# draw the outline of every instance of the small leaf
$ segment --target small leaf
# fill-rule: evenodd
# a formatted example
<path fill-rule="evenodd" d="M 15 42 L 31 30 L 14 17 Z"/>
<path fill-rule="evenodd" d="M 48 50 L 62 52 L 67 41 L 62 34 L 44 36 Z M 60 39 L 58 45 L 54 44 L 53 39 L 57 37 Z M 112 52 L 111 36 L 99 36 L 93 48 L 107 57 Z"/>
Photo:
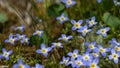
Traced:
<path fill-rule="evenodd" d="M 108 25 L 114 28 L 116 28 L 120 26 L 120 19 L 112 15 L 108 12 L 104 13 L 103 17 L 102 17 L 104 22 Z"/>
<path fill-rule="evenodd" d="M 8 19 L 7 15 L 3 13 L 0 13 L 0 23 L 5 23 Z"/>

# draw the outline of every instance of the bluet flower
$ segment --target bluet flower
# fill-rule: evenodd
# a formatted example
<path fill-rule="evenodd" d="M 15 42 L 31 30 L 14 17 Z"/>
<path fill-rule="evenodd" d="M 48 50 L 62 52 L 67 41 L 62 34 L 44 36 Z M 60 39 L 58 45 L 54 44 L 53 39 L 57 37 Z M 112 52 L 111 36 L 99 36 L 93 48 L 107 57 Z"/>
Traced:
<path fill-rule="evenodd" d="M 94 59 L 89 65 L 90 68 L 101 68 L 97 65 L 99 61 L 98 59 Z"/>
<path fill-rule="evenodd" d="M 96 53 L 98 50 L 100 54 L 101 52 L 101 55 L 105 57 L 106 56 L 106 52 L 108 52 L 108 49 L 106 48 L 104 48 L 100 45 L 98 45 L 98 49 L 96 49 Z"/>
<path fill-rule="evenodd" d="M 95 16 L 91 18 L 91 20 L 86 19 L 88 20 L 85 21 L 89 24 L 89 27 L 93 27 L 92 26 L 97 24 L 98 23 L 94 20 L 96 20 Z"/>
<path fill-rule="evenodd" d="M 36 68 L 44 68 L 44 66 L 37 63 L 35 67 Z"/>
<path fill-rule="evenodd" d="M 93 58 L 90 53 L 86 52 L 82 57 L 83 58 L 83 62 L 85 66 L 88 66 L 92 59 Z"/>
<path fill-rule="evenodd" d="M 15 44 L 13 43 L 19 39 L 13 37 L 13 34 L 10 34 L 8 39 L 5 40 L 6 43 L 9 43 L 13 45 Z"/>
<path fill-rule="evenodd" d="M 61 15 L 62 16 L 57 17 L 56 19 L 60 21 L 60 24 L 63 24 L 64 22 L 69 20 L 68 17 L 67 18 L 63 12 Z"/>
<path fill-rule="evenodd" d="M 70 58 L 68 57 L 64 57 L 63 55 L 62 62 L 61 60 L 60 64 L 65 64 L 67 67 L 68 63 L 68 62 Z"/>
<path fill-rule="evenodd" d="M 81 27 L 82 22 L 83 24 L 83 20 L 79 20 L 77 23 L 75 20 L 71 20 L 71 22 L 73 25 L 72 30 L 80 29 Z"/>
<path fill-rule="evenodd" d="M 106 28 L 102 28 L 95 33 L 100 34 L 105 37 L 107 36 L 107 32 L 111 29 L 108 27 L 104 27 Z"/>
<path fill-rule="evenodd" d="M 71 57 L 70 61 L 68 61 L 67 65 L 71 65 L 73 67 L 71 68 L 75 68 L 76 64 L 75 62 L 76 60 L 72 58 Z"/>
<path fill-rule="evenodd" d="M 43 2 L 41 1 L 43 0 L 38 0 L 39 3 Z"/>
<path fill-rule="evenodd" d="M 2 48 L 2 50 L 3 54 L 0 54 L 0 58 L 6 58 L 4 59 L 9 60 L 9 56 L 14 52 L 11 50 L 8 51 L 4 48 Z"/>
<path fill-rule="evenodd" d="M 26 64 L 24 64 L 22 59 L 18 59 L 17 64 L 15 64 L 14 63 L 13 68 L 30 68 L 30 66 Z"/>
<path fill-rule="evenodd" d="M 95 48 L 96 42 L 94 41 L 90 43 L 89 42 L 85 42 L 85 44 L 88 48 L 87 51 L 91 51 L 95 49 L 96 47 Z"/>
<path fill-rule="evenodd" d="M 28 45 L 29 44 L 29 40 L 30 38 L 25 37 L 23 38 L 22 38 L 21 42 L 22 44 L 25 43 Z"/>
<path fill-rule="evenodd" d="M 47 47 L 46 49 L 46 45 L 43 43 L 42 45 L 41 43 L 41 47 L 40 45 L 41 49 L 37 49 L 36 52 L 36 53 L 44 55 L 46 58 L 48 54 L 48 52 L 49 52 L 53 49 L 51 47 Z"/>
<path fill-rule="evenodd" d="M 52 43 L 52 48 L 56 48 L 54 47 L 59 48 L 63 48 L 62 43 L 58 42 L 57 43 L 55 42 Z"/>
<path fill-rule="evenodd" d="M 21 40 L 27 36 L 23 34 L 24 35 L 16 34 L 16 38 L 17 36 L 18 40 Z"/>
<path fill-rule="evenodd" d="M 22 26 L 18 26 L 14 28 L 15 31 L 18 30 L 22 32 L 24 31 L 25 27 L 25 25 L 20 25 Z"/>
<path fill-rule="evenodd" d="M 58 40 L 62 40 L 66 42 L 68 42 L 68 40 L 72 38 L 71 34 L 70 36 L 66 36 L 65 34 L 60 35 L 63 37 L 58 38 Z"/>
<path fill-rule="evenodd" d="M 82 36 L 86 36 L 87 33 L 92 31 L 90 28 L 89 30 L 86 24 L 85 26 L 84 26 L 78 30 L 77 31 L 82 33 Z"/>
<path fill-rule="evenodd" d="M 72 52 L 74 53 L 70 52 L 68 53 L 68 57 L 69 55 L 70 57 L 75 59 L 76 58 L 81 55 L 78 55 L 78 50 L 76 49 Z"/>
<path fill-rule="evenodd" d="M 45 31 L 40 30 L 36 30 L 33 34 L 34 35 L 42 36 L 44 32 Z"/>
<path fill-rule="evenodd" d="M 66 6 L 66 8 L 70 8 L 68 7 L 72 6 L 76 4 L 75 0 L 62 0 L 62 1 Z"/>
<path fill-rule="evenodd" d="M 84 65 L 84 63 L 81 56 L 79 56 L 79 58 L 78 56 L 76 61 L 75 59 L 75 64 L 76 68 L 79 68 Z"/>
<path fill-rule="evenodd" d="M 111 55 L 108 56 L 110 60 L 113 59 L 116 64 L 118 63 L 119 59 L 118 58 L 120 57 L 120 53 L 117 53 L 113 48 L 111 51 Z"/>

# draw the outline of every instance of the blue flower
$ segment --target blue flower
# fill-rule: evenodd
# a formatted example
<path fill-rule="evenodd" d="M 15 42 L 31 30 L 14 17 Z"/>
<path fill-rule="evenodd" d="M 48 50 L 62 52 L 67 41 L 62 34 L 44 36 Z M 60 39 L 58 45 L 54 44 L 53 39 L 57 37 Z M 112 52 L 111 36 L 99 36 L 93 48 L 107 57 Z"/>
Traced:
<path fill-rule="evenodd" d="M 63 3 L 66 4 L 66 8 L 70 8 L 68 7 L 75 5 L 77 3 L 73 0 L 62 0 Z"/>
<path fill-rule="evenodd" d="M 71 34 L 70 36 L 66 36 L 65 34 L 60 35 L 63 37 L 58 38 L 58 40 L 62 40 L 66 42 L 68 42 L 68 40 L 72 38 Z"/>
<path fill-rule="evenodd" d="M 85 44 L 88 48 L 87 51 L 89 51 L 89 52 L 93 50 L 95 50 L 96 46 L 95 48 L 96 42 L 94 41 L 90 43 L 89 42 L 85 42 Z"/>
<path fill-rule="evenodd" d="M 24 64 L 22 59 L 18 59 L 17 64 L 15 64 L 14 63 L 13 68 L 30 68 L 30 66 L 26 64 Z"/>
<path fill-rule="evenodd" d="M 82 33 L 82 36 L 86 36 L 87 33 L 92 31 L 90 28 L 89 30 L 86 24 L 85 26 L 84 26 L 78 30 L 77 31 Z"/>
<path fill-rule="evenodd" d="M 29 44 L 29 40 L 30 38 L 25 37 L 23 38 L 22 38 L 21 42 L 22 44 L 25 43 L 28 45 Z"/>
<path fill-rule="evenodd" d="M 68 60 L 68 63 L 65 65 L 69 66 L 67 65 L 72 65 L 72 68 L 76 68 L 74 67 L 76 66 L 75 59 L 71 58 L 69 62 Z"/>
<path fill-rule="evenodd" d="M 118 63 L 119 59 L 118 58 L 120 57 L 120 53 L 116 53 L 116 52 L 113 48 L 111 51 L 112 54 L 108 56 L 110 60 L 113 59 L 116 64 Z"/>
<path fill-rule="evenodd" d="M 40 30 L 36 30 L 33 34 L 34 35 L 42 36 L 44 31 Z"/>
<path fill-rule="evenodd" d="M 82 56 L 83 60 L 85 66 L 88 66 L 93 58 L 91 54 L 87 52 Z"/>
<path fill-rule="evenodd" d="M 97 0 L 98 3 L 101 3 L 102 0 Z"/>
<path fill-rule="evenodd" d="M 98 59 L 94 59 L 94 61 L 93 59 L 89 65 L 90 68 L 101 68 L 97 65 L 99 61 Z"/>
<path fill-rule="evenodd" d="M 111 29 L 108 27 L 104 27 L 106 28 L 102 28 L 95 33 L 100 34 L 104 36 L 105 38 L 107 36 L 107 32 Z"/>
<path fill-rule="evenodd" d="M 68 57 L 69 55 L 70 57 L 75 59 L 76 58 L 81 55 L 78 55 L 78 50 L 76 49 L 72 52 L 74 53 L 70 52 L 68 53 Z"/>
<path fill-rule="evenodd" d="M 44 68 L 44 66 L 37 63 L 35 67 L 36 68 Z"/>
<path fill-rule="evenodd" d="M 42 1 L 43 0 L 39 0 L 37 1 L 41 3 Z"/>
<path fill-rule="evenodd" d="M 4 59 L 9 60 L 9 56 L 14 52 L 11 50 L 8 51 L 4 48 L 2 48 L 2 50 L 3 54 L 0 54 L 0 58 L 6 58 Z"/>
<path fill-rule="evenodd" d="M 70 58 L 68 57 L 64 57 L 63 55 L 62 62 L 61 60 L 60 64 L 65 64 L 67 67 L 68 63 L 68 62 Z"/>
<path fill-rule="evenodd" d="M 16 38 L 17 36 L 18 40 L 21 40 L 27 36 L 23 34 L 24 35 L 16 34 Z"/>
<path fill-rule="evenodd" d="M 76 68 L 79 68 L 84 65 L 84 63 L 81 56 L 79 56 L 79 58 L 78 56 L 76 61 L 75 59 L 75 64 Z"/>
<path fill-rule="evenodd" d="M 20 25 L 22 26 L 18 26 L 14 28 L 15 32 L 17 30 L 20 30 L 22 33 L 24 31 L 25 25 Z"/>
<path fill-rule="evenodd" d="M 83 20 L 79 20 L 77 23 L 75 20 L 71 20 L 71 22 L 73 25 L 72 30 L 80 29 L 81 27 L 82 22 L 83 24 Z"/>
<path fill-rule="evenodd" d="M 44 43 L 42 44 L 41 45 L 41 49 L 37 49 L 36 52 L 36 53 L 41 54 L 43 54 L 46 58 L 48 54 L 48 52 L 49 52 L 53 49 L 51 47 L 47 47 L 46 49 L 46 45 Z"/>
<path fill-rule="evenodd" d="M 63 12 L 61 15 L 62 16 L 57 17 L 56 19 L 60 21 L 60 24 L 63 24 L 64 22 L 69 20 L 68 17 L 67 18 Z"/>
<path fill-rule="evenodd" d="M 100 52 L 102 56 L 106 57 L 104 56 L 106 56 L 106 52 L 108 52 L 108 49 L 106 48 L 104 48 L 100 45 L 98 45 L 98 49 L 96 49 L 96 52 Z"/>
<path fill-rule="evenodd" d="M 19 39 L 13 37 L 13 34 L 10 34 L 8 39 L 5 40 L 6 43 L 9 43 L 13 45 L 15 44 L 13 43 Z"/>
<path fill-rule="evenodd" d="M 99 58 L 100 57 L 99 52 L 93 52 L 92 54 L 93 58 Z"/>
<path fill-rule="evenodd" d="M 91 20 L 86 19 L 88 20 L 85 21 L 89 24 L 89 27 L 93 27 L 92 26 L 97 24 L 96 20 L 95 22 L 96 18 L 94 17 L 92 17 Z"/>
<path fill-rule="evenodd" d="M 109 42 L 114 46 L 117 46 L 115 45 L 120 46 L 120 42 L 116 42 L 118 41 L 114 38 L 111 38 L 113 39 Z"/>
<path fill-rule="evenodd" d="M 57 42 L 53 42 L 51 47 L 53 48 L 57 47 L 55 48 L 63 48 L 62 43 L 59 42 L 55 43 Z"/>

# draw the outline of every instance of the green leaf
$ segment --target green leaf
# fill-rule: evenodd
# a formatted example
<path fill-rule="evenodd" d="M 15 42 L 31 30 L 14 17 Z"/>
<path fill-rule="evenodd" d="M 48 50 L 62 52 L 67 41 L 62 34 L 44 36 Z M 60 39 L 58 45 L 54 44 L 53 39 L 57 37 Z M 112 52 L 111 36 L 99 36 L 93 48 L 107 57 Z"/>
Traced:
<path fill-rule="evenodd" d="M 8 19 L 7 15 L 3 13 L 0 13 L 0 23 L 5 23 Z"/>
<path fill-rule="evenodd" d="M 54 4 L 47 8 L 47 12 L 49 16 L 54 16 L 54 17 L 58 16 L 60 12 L 64 10 L 65 6 L 61 3 L 57 4 Z"/>
<path fill-rule="evenodd" d="M 108 25 L 114 28 L 116 28 L 120 26 L 120 19 L 115 16 L 111 15 L 109 12 L 105 12 L 107 13 L 104 13 L 103 17 L 102 17 L 104 22 Z"/>
<path fill-rule="evenodd" d="M 65 7 L 64 5 L 60 3 L 61 4 L 57 4 L 54 8 L 56 12 L 62 11 Z"/>

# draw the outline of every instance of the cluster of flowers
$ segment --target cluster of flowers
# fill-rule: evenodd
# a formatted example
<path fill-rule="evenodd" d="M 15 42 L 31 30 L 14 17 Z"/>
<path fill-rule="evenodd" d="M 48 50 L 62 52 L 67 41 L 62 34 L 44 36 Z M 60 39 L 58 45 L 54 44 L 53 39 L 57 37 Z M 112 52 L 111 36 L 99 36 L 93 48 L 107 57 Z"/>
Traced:
<path fill-rule="evenodd" d="M 87 19 L 86 21 L 88 24 L 87 26 L 87 24 L 83 26 L 82 27 L 83 20 L 81 20 L 81 19 L 77 21 L 73 20 L 71 20 L 71 22 L 73 25 L 72 30 L 78 30 L 76 31 L 82 33 L 82 36 L 87 36 L 85 35 L 93 30 L 87 28 L 90 28 L 98 23 L 95 21 L 97 19 L 94 17 L 92 17 L 91 20 Z M 100 27 L 100 28 L 96 33 L 96 34 L 100 34 L 104 36 L 105 38 L 107 36 L 107 32 L 111 29 L 108 27 L 102 27 L 104 26 Z M 69 18 L 64 15 L 66 14 L 62 13 L 61 16 L 60 16 L 55 19 L 59 20 L 62 25 L 64 22 L 69 20 Z"/>
<path fill-rule="evenodd" d="M 5 40 L 6 43 L 10 43 L 10 44 L 14 45 L 15 41 L 20 41 L 21 45 L 22 44 L 26 43 L 28 46 L 29 42 L 29 38 L 24 34 L 14 34 L 16 35 L 10 34 L 8 38 L 8 39 Z M 15 31 L 18 30 L 22 32 L 24 31 L 25 27 L 25 25 L 20 25 L 22 26 L 18 26 L 14 28 Z M 42 35 L 44 31 L 40 30 L 36 30 L 33 34 L 34 35 L 42 36 Z"/>
<path fill-rule="evenodd" d="M 25 36 L 27 35 L 23 34 L 22 35 L 20 34 L 14 34 L 16 35 L 10 34 L 8 38 L 8 39 L 5 40 L 6 43 L 10 43 L 10 44 L 14 45 L 15 41 L 20 41 L 21 44 L 26 43 L 28 46 L 29 42 L 29 38 Z M 0 54 L 0 59 L 5 58 L 7 60 L 9 60 L 9 56 L 13 53 L 13 50 L 9 50 L 8 52 L 5 48 L 2 48 L 2 52 L 4 53 Z M 13 65 L 13 68 L 30 68 L 30 66 L 23 63 L 22 59 L 19 58 L 18 61 L 18 63 Z M 18 30 L 21 32 L 23 32 L 25 28 L 25 25 L 20 25 L 22 26 L 18 26 L 14 28 L 15 31 Z M 41 30 L 37 30 L 32 34 L 34 35 L 43 36 L 41 35 L 45 32 Z M 33 68 L 44 68 L 44 66 L 37 63 L 35 67 Z"/>
<path fill-rule="evenodd" d="M 15 41 L 19 41 L 22 43 L 20 44 L 26 43 L 28 46 L 29 42 L 29 38 L 27 37 L 25 36 L 27 35 L 22 34 L 24 35 L 18 34 L 14 34 L 16 35 L 10 34 L 8 38 L 8 39 L 5 40 L 6 43 L 10 43 L 10 44 L 14 45 Z M 46 57 L 47 57 L 48 53 L 49 52 L 54 48 L 63 48 L 62 43 L 60 42 L 53 42 L 51 47 L 46 47 L 46 45 L 44 43 L 40 45 L 41 49 L 37 49 L 36 52 L 36 53 L 41 54 Z M 9 56 L 14 52 L 11 50 L 7 51 L 4 47 L 2 50 L 3 54 L 0 54 L 0 59 L 5 58 L 7 60 L 9 60 Z M 31 66 L 23 64 L 22 59 L 18 59 L 18 64 L 16 64 L 12 67 L 15 68 L 23 67 L 28 68 Z M 58 38 L 58 40 L 62 40 L 66 42 L 69 42 L 67 41 L 73 37 L 71 36 L 67 36 L 64 34 L 60 35 L 63 37 Z M 44 32 L 45 31 L 40 30 L 36 30 L 33 34 L 33 35 L 42 36 Z M 25 25 L 23 28 L 23 24 L 22 26 L 16 27 L 15 26 L 15 30 L 18 30 L 22 32 L 24 31 Z M 41 66 L 39 67 L 37 68 L 43 68 L 43 66 L 36 64 L 36 66 Z"/>
<path fill-rule="evenodd" d="M 63 60 L 59 63 L 61 64 L 65 64 L 67 66 L 71 65 L 73 68 L 79 68 L 83 66 L 85 67 L 86 65 L 86 67 L 95 68 L 99 68 L 98 64 L 101 57 L 108 58 L 110 60 L 114 59 L 113 60 L 115 64 L 116 63 L 117 64 L 119 60 L 118 58 L 120 57 L 120 42 L 117 42 L 115 38 L 113 38 L 110 42 L 112 46 L 109 48 L 104 48 L 100 45 L 97 45 L 96 47 L 96 42 L 90 42 L 92 43 L 88 42 L 85 42 L 85 44 L 87 47 L 86 52 L 82 55 L 79 54 L 77 49 L 76 49 L 72 52 L 70 52 L 66 55 L 69 55 L 67 57 L 63 56 Z"/>

